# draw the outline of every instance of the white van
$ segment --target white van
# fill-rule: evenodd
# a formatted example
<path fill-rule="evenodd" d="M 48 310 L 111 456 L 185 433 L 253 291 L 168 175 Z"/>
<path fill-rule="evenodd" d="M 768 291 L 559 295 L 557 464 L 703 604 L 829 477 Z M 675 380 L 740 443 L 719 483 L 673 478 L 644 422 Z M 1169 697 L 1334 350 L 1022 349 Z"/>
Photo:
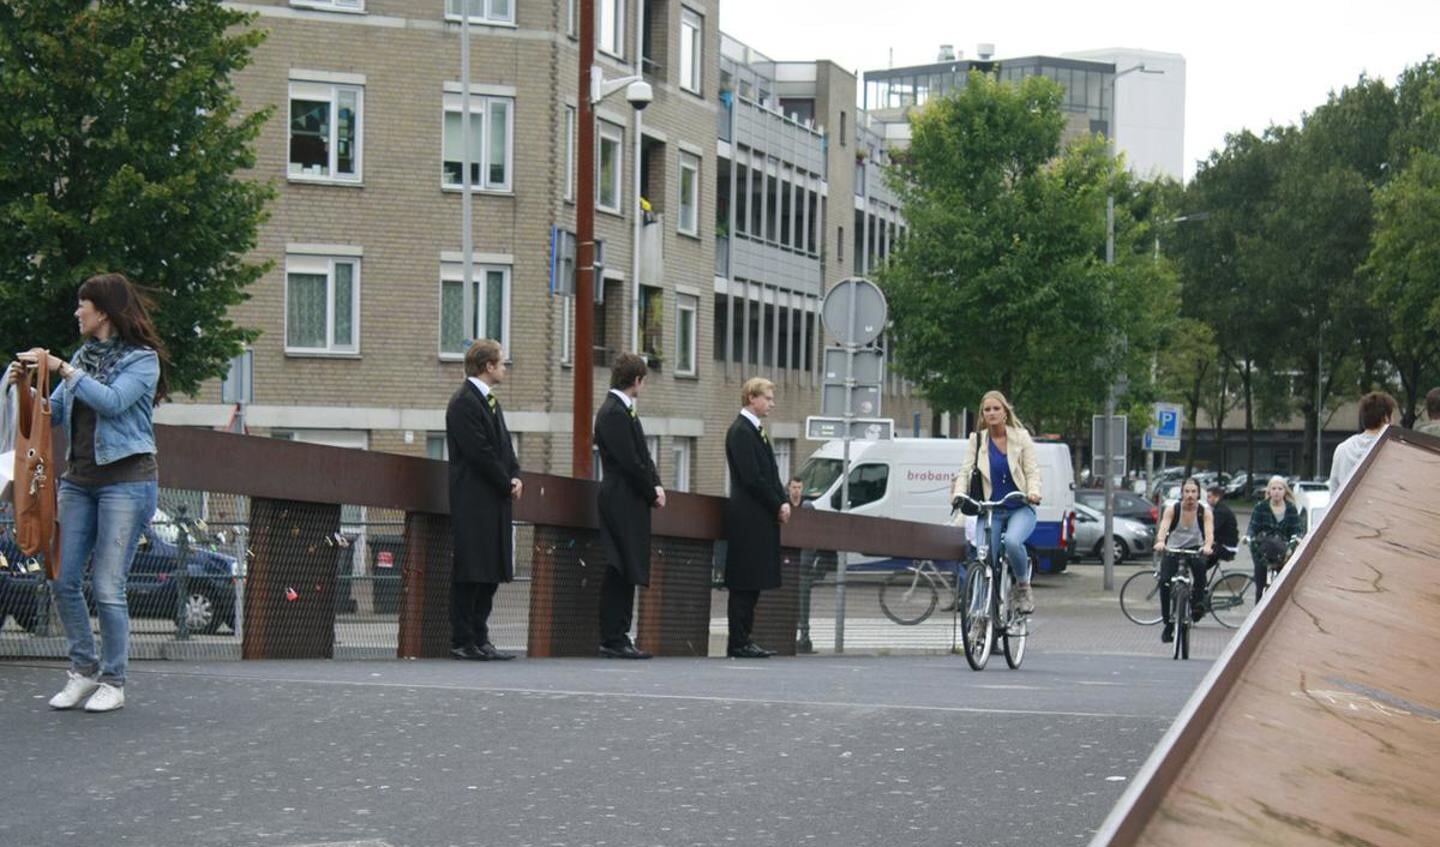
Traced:
<path fill-rule="evenodd" d="M 959 473 L 968 443 L 965 439 L 899 438 L 887 441 L 851 442 L 850 513 L 945 525 L 951 521 L 949 495 L 952 478 Z M 1042 502 L 1038 509 L 1037 526 L 1028 543 L 1043 573 L 1064 571 L 1073 533 L 1074 479 L 1069 446 L 1063 443 L 1036 441 L 1042 477 Z M 797 475 L 805 482 L 804 496 L 819 510 L 839 510 L 843 441 L 829 441 L 809 456 Z M 884 569 L 908 566 L 909 560 L 852 557 L 851 561 L 866 569 Z"/>

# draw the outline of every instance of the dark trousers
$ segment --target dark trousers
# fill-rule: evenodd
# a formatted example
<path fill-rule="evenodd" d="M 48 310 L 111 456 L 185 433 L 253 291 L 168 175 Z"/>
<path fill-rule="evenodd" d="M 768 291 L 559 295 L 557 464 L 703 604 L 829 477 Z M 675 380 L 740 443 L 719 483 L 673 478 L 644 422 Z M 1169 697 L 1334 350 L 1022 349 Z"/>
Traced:
<path fill-rule="evenodd" d="M 1269 565 L 1259 557 L 1255 557 L 1255 561 L 1253 565 L 1253 579 L 1255 591 L 1255 601 L 1257 605 L 1260 602 L 1266 589 L 1266 584 L 1267 580 L 1272 578 Z"/>
<path fill-rule="evenodd" d="M 1162 559 L 1160 573 L 1160 597 L 1165 624 L 1172 624 L 1170 602 L 1170 579 L 1177 573 L 1179 566 L 1179 558 L 1166 553 Z M 1204 559 L 1192 558 L 1190 566 L 1192 580 L 1191 593 L 1191 602 L 1192 610 L 1199 610 L 1204 600 L 1207 570 Z"/>
<path fill-rule="evenodd" d="M 629 632 L 632 624 L 634 599 L 634 585 L 614 567 L 606 567 L 602 582 L 599 614 L 601 645 L 608 647 L 617 647 L 630 643 Z"/>
<path fill-rule="evenodd" d="M 750 643 L 754 624 L 754 611 L 760 594 L 759 590 L 750 590 L 730 589 L 728 593 L 728 609 L 729 629 L 728 648 L 735 649 Z"/>
<path fill-rule="evenodd" d="M 488 642 L 488 618 L 492 609 L 494 597 L 498 588 L 498 583 L 478 582 L 452 582 L 450 614 L 452 630 L 452 647 L 478 646 Z"/>

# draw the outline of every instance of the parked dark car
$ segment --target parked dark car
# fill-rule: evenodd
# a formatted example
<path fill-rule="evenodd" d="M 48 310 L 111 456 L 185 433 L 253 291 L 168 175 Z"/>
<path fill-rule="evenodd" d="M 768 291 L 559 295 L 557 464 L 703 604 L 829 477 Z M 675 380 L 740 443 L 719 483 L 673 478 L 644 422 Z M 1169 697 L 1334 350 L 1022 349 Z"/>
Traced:
<path fill-rule="evenodd" d="M 177 574 L 180 558 L 178 546 L 170 540 L 175 538 L 174 526 L 164 522 L 163 513 L 157 513 L 156 521 L 145 528 L 127 582 L 127 599 L 131 617 L 177 619 Z M 214 633 L 223 625 L 234 631 L 235 611 L 235 558 L 223 554 L 192 548 L 188 557 L 185 613 L 190 631 L 196 633 Z M 25 563 L 28 559 L 17 547 L 8 526 L 0 526 L 0 553 L 8 561 L 9 567 L 0 569 L 0 625 L 8 614 L 23 628 L 33 631 L 37 622 L 39 590 L 44 572 L 26 572 Z M 88 578 L 85 584 L 87 603 L 94 614 L 94 602 Z"/>
<path fill-rule="evenodd" d="M 1140 521 L 1152 527 L 1158 522 L 1158 510 L 1140 495 L 1123 491 L 1114 491 L 1116 515 Z M 1103 514 L 1104 504 L 1104 493 L 1102 489 L 1077 489 L 1075 493 L 1076 501 Z"/>

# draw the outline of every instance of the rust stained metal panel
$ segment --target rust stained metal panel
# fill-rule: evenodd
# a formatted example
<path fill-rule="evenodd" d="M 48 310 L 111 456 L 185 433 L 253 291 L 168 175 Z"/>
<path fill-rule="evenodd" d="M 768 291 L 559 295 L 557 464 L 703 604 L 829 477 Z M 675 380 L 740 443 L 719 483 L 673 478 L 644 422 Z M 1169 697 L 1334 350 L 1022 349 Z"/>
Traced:
<path fill-rule="evenodd" d="M 1393 427 L 1382 437 L 1283 579 L 1278 582 L 1204 682 L 1094 841 L 1092 845 L 1432 845 L 1440 843 L 1440 630 L 1440 440 Z"/>

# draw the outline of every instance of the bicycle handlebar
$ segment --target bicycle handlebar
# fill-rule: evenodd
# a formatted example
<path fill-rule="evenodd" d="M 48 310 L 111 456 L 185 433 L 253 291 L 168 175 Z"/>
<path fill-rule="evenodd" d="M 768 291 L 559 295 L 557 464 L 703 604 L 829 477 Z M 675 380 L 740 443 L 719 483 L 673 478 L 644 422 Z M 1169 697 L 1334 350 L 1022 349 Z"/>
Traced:
<path fill-rule="evenodd" d="M 1171 547 L 1167 545 L 1164 552 L 1171 554 L 1197 556 L 1203 555 L 1203 549 L 1198 547 L 1186 548 L 1181 548 Z"/>
<path fill-rule="evenodd" d="M 977 500 L 964 493 L 957 495 L 952 501 L 952 509 L 958 509 L 963 502 L 968 502 L 984 510 L 990 510 L 1014 502 L 1023 502 L 1026 495 L 1019 491 L 1013 491 L 1000 500 L 996 501 L 987 501 Z"/>

